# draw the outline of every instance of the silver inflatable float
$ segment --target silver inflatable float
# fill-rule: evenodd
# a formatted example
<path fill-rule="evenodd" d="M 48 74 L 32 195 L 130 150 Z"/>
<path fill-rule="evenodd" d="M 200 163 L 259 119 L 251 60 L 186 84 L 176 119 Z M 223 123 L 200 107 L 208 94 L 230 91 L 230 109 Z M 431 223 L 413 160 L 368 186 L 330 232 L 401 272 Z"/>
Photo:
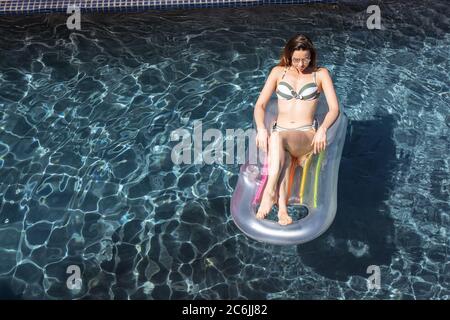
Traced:
<path fill-rule="evenodd" d="M 337 207 L 337 186 L 339 166 L 346 134 L 348 120 L 343 108 L 339 106 L 340 112 L 338 117 L 331 127 L 327 129 L 327 148 L 320 153 L 312 156 L 305 162 L 303 171 L 298 165 L 295 171 L 291 168 L 289 206 L 303 206 L 308 212 L 305 217 L 288 225 L 282 225 L 268 219 L 260 220 L 256 218 L 256 213 L 267 179 L 267 159 L 251 164 L 247 157 L 246 163 L 241 166 L 238 181 L 231 202 L 231 212 L 233 220 L 242 232 L 253 239 L 263 242 L 282 245 L 301 244 L 317 238 L 329 228 L 335 218 Z M 277 99 L 272 97 L 266 108 L 265 115 L 265 125 L 270 133 L 269 127 L 277 117 Z M 315 118 L 319 126 L 323 121 L 328 110 L 328 106 L 324 95 L 320 96 Z M 246 154 L 250 151 L 247 147 Z"/>

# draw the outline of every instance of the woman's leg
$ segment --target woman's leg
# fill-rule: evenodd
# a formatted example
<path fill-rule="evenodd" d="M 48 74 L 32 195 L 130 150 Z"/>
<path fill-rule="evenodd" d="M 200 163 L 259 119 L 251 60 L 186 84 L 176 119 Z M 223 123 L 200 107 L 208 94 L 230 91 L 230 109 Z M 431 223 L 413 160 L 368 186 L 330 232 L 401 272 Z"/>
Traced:
<path fill-rule="evenodd" d="M 277 131 L 271 133 L 269 140 L 269 159 L 268 166 L 269 164 L 268 180 L 264 190 L 263 195 L 259 209 L 256 215 L 258 219 L 264 219 L 270 211 L 273 205 L 277 201 L 276 190 L 277 186 L 279 177 L 282 169 L 284 165 L 286 151 L 284 150 L 282 138 L 279 132 L 275 132 Z"/>
<path fill-rule="evenodd" d="M 288 188 L 289 181 L 290 177 L 291 165 L 297 165 L 294 163 L 292 163 L 291 155 L 287 152 L 285 154 L 285 162 L 281 176 L 282 177 L 279 188 L 279 192 L 278 205 L 279 209 L 278 213 L 279 223 L 282 225 L 286 225 L 292 223 L 292 218 L 288 214 L 287 204 L 289 199 Z"/>
<path fill-rule="evenodd" d="M 283 132 L 283 140 L 286 147 L 286 153 L 289 154 L 289 164 L 292 156 L 294 158 L 295 164 L 304 167 L 304 162 L 313 151 L 313 147 L 311 143 L 315 133 L 314 128 L 309 131 L 287 131 Z M 288 197 L 291 195 L 287 195 L 290 172 L 288 165 L 287 168 L 283 175 L 283 179 L 280 186 L 279 209 L 278 214 L 279 224 L 284 225 L 292 223 L 292 218 L 288 214 L 287 205 Z"/>

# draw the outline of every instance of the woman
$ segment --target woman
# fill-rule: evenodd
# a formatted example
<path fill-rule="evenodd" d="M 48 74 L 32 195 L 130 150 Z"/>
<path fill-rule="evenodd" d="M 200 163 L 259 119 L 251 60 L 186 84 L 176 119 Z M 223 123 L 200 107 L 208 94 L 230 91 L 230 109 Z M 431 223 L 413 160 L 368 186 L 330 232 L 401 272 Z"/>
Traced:
<path fill-rule="evenodd" d="M 288 41 L 283 51 L 279 64 L 272 69 L 256 103 L 254 113 L 254 117 L 257 128 L 257 146 L 268 153 L 269 175 L 257 215 L 258 219 L 264 219 L 271 210 L 272 206 L 278 201 L 278 217 L 280 225 L 286 225 L 292 223 L 292 219 L 287 212 L 289 169 L 292 160 L 302 167 L 308 156 L 322 152 L 326 147 L 326 138 L 327 130 L 339 116 L 338 101 L 328 69 L 316 67 L 316 51 L 310 39 L 304 35 L 296 35 Z M 274 90 L 278 96 L 278 116 L 275 123 L 271 127 L 271 132 L 267 132 L 264 123 L 265 108 Z M 313 122 L 319 96 L 323 91 L 325 95 L 329 110 L 320 127 L 316 130 Z"/>

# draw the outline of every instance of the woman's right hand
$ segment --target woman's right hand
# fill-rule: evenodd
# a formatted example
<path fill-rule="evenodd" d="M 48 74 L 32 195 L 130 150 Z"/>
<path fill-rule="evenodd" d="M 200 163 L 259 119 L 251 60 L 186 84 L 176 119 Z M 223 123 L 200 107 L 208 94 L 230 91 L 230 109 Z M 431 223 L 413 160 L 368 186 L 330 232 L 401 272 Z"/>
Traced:
<path fill-rule="evenodd" d="M 268 134 L 267 129 L 263 128 L 264 129 L 258 129 L 257 131 L 256 142 L 257 148 L 263 149 L 262 150 L 266 153 L 267 153 L 268 141 Z"/>

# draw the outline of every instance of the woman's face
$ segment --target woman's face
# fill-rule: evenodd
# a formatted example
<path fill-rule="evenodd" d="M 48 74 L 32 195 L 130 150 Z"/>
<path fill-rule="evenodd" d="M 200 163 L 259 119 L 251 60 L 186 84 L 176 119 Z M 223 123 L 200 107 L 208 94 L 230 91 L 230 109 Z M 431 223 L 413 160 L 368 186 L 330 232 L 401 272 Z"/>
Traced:
<path fill-rule="evenodd" d="M 292 66 L 294 66 L 298 71 L 302 71 L 306 69 L 308 66 L 310 62 L 310 51 L 308 50 L 296 50 L 292 55 L 291 60 Z"/>

